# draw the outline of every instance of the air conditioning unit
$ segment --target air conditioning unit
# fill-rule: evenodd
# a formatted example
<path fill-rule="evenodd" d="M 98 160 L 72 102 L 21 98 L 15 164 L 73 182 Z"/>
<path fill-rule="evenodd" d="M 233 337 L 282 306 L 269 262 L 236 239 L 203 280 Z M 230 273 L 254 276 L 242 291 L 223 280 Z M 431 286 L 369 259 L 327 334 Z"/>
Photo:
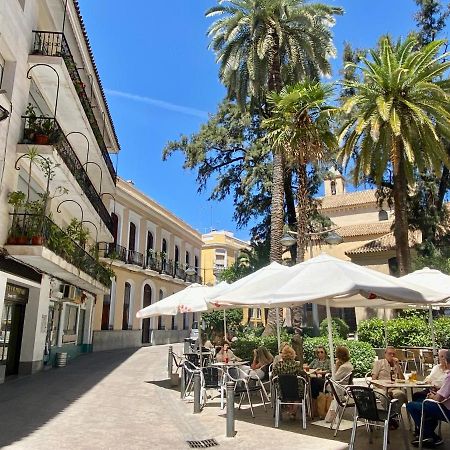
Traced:
<path fill-rule="evenodd" d="M 81 292 L 78 288 L 69 284 L 65 284 L 61 286 L 61 291 L 63 295 L 63 299 L 66 301 L 70 301 L 75 302 L 78 297 L 80 296 Z"/>

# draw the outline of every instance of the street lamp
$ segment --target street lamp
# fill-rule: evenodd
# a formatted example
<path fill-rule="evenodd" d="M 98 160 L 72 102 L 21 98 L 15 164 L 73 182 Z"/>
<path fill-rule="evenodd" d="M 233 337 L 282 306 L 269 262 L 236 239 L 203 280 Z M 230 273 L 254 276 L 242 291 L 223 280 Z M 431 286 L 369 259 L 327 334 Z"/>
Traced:
<path fill-rule="evenodd" d="M 324 239 L 325 242 L 330 245 L 337 245 L 341 244 L 344 240 L 342 236 L 341 236 L 333 230 L 328 233 L 327 234 Z"/>
<path fill-rule="evenodd" d="M 196 273 L 196 269 L 191 266 L 189 267 L 185 270 L 186 275 L 191 276 L 195 275 Z"/>
<path fill-rule="evenodd" d="M 280 241 L 283 246 L 289 248 L 296 244 L 296 239 L 293 238 L 290 234 L 286 233 L 281 239 Z"/>

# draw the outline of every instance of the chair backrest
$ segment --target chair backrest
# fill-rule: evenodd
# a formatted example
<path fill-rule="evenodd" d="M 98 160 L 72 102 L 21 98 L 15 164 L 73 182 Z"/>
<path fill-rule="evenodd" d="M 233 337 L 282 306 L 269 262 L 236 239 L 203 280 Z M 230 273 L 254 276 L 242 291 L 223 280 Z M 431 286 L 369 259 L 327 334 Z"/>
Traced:
<path fill-rule="evenodd" d="M 374 392 L 371 388 L 363 386 L 350 386 L 349 389 L 353 398 L 358 414 L 359 418 L 375 421 L 380 421 L 380 419 L 377 407 L 376 397 Z"/>
<path fill-rule="evenodd" d="M 220 372 L 219 368 L 211 366 L 207 366 L 209 367 L 204 367 L 202 368 L 204 379 L 205 387 L 208 388 L 218 388 L 220 385 Z"/>
<path fill-rule="evenodd" d="M 422 358 L 424 363 L 427 364 L 434 364 L 433 352 L 431 351 L 422 351 Z"/>
<path fill-rule="evenodd" d="M 325 387 L 330 389 L 331 393 L 332 393 L 333 397 L 338 404 L 338 405 L 342 407 L 345 405 L 344 400 L 346 392 L 345 387 L 339 383 L 332 379 L 330 375 L 327 375 L 326 378 Z"/>
<path fill-rule="evenodd" d="M 350 374 L 346 384 L 348 385 L 352 385 L 353 383 L 354 376 L 354 372 L 352 371 Z"/>
<path fill-rule="evenodd" d="M 186 359 L 191 363 L 196 366 L 198 366 L 200 365 L 200 361 L 199 354 L 195 353 L 189 353 L 185 355 Z"/>
<path fill-rule="evenodd" d="M 281 401 L 302 401 L 303 399 L 299 393 L 299 385 L 303 384 L 303 392 L 305 387 L 304 384 L 304 380 L 296 375 L 286 374 L 282 374 L 277 377 L 278 381 L 279 393 L 279 397 Z"/>
<path fill-rule="evenodd" d="M 396 349 L 395 351 L 395 355 L 398 360 L 400 361 L 404 361 L 406 360 L 406 356 L 404 350 L 400 349 Z"/>

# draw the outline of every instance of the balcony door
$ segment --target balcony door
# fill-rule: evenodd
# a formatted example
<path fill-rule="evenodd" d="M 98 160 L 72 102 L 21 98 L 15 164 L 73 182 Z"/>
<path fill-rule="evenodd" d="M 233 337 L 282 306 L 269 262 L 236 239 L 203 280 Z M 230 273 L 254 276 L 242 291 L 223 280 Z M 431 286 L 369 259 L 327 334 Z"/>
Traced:
<path fill-rule="evenodd" d="M 128 249 L 131 251 L 135 251 L 136 241 L 136 225 L 132 222 L 130 222 L 129 231 L 129 236 Z"/>
<path fill-rule="evenodd" d="M 118 218 L 117 214 L 113 213 L 111 213 L 111 217 L 113 226 L 113 233 L 114 244 L 117 244 L 118 242 Z"/>
<path fill-rule="evenodd" d="M 150 329 L 151 331 L 150 324 L 150 318 L 147 318 L 142 320 L 142 342 L 143 344 L 150 343 Z M 151 305 L 152 301 L 152 291 L 151 287 L 147 284 L 144 286 L 143 299 L 143 308 L 147 307 L 147 306 Z"/>

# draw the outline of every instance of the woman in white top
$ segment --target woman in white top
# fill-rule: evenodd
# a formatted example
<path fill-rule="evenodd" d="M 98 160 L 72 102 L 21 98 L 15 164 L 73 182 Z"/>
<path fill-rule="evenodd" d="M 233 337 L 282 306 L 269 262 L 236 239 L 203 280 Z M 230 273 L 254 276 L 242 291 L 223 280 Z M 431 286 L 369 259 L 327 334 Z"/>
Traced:
<path fill-rule="evenodd" d="M 433 367 L 430 374 L 426 377 L 424 381 L 432 385 L 434 387 L 418 392 L 414 393 L 412 397 L 413 401 L 419 401 L 425 399 L 430 391 L 435 392 L 441 388 L 443 384 L 448 372 L 446 362 L 446 356 L 447 350 L 441 349 L 439 352 L 439 364 Z"/>

